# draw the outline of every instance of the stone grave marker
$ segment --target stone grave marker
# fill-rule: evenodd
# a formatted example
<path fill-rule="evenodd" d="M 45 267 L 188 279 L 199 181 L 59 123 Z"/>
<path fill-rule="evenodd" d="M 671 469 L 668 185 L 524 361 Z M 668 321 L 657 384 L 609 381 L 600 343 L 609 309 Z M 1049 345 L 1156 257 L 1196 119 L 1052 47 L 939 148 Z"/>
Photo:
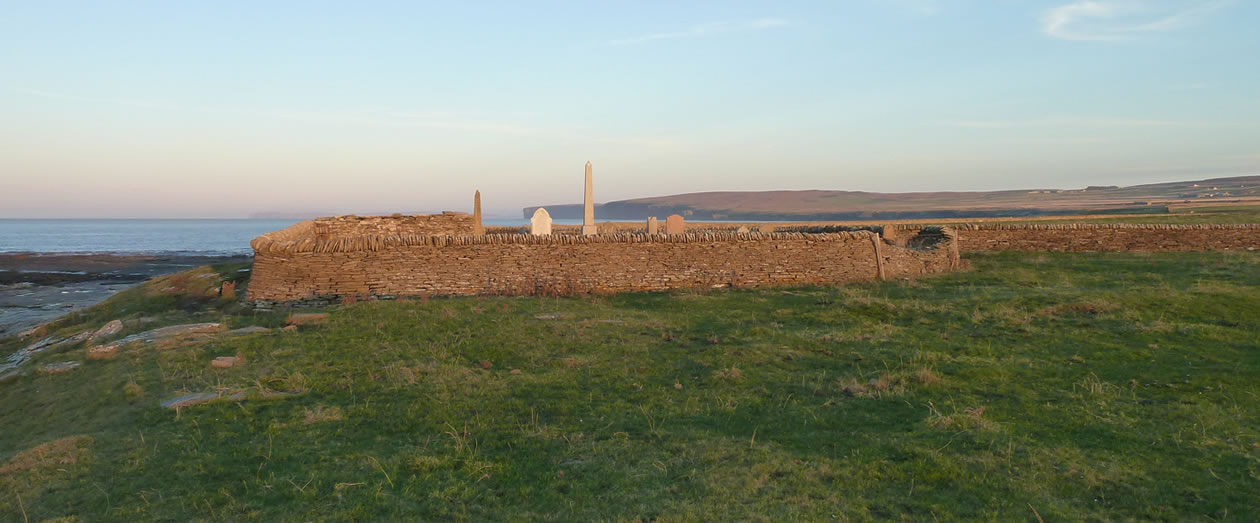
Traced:
<path fill-rule="evenodd" d="M 530 219 L 530 234 L 537 236 L 551 235 L 552 220 L 548 212 L 543 208 L 538 208 Z"/>
<path fill-rule="evenodd" d="M 683 234 L 685 231 L 685 221 L 682 216 L 675 214 L 667 217 L 665 227 L 665 234 Z"/>

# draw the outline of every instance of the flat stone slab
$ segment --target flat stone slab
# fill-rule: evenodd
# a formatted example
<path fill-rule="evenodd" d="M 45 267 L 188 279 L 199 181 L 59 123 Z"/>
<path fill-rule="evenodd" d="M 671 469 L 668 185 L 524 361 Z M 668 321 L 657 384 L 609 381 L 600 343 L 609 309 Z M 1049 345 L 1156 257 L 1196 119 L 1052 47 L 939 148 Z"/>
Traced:
<path fill-rule="evenodd" d="M 250 334 L 271 332 L 272 329 L 266 327 L 256 326 L 250 326 L 231 330 L 226 332 L 227 335 L 237 336 Z"/>
<path fill-rule="evenodd" d="M 574 317 L 574 314 L 570 313 L 547 313 L 545 314 L 539 314 L 535 315 L 535 319 L 545 320 L 566 319 Z"/>
<path fill-rule="evenodd" d="M 119 320 L 115 319 L 107 323 L 89 336 L 87 340 L 93 341 L 117 334 L 123 330 L 123 323 Z"/>
<path fill-rule="evenodd" d="M 163 408 L 177 408 L 202 404 L 212 401 L 219 398 L 219 394 L 215 393 L 191 393 L 168 399 L 160 403 Z"/>
<path fill-rule="evenodd" d="M 89 353 L 114 351 L 126 345 L 134 343 L 151 343 L 172 338 L 197 334 L 207 334 L 223 331 L 223 325 L 219 323 L 199 323 L 195 324 L 186 324 L 163 327 L 125 337 L 108 344 L 93 347 L 89 349 Z"/>
<path fill-rule="evenodd" d="M 207 404 L 218 400 L 241 401 L 247 399 L 247 393 L 243 391 L 235 391 L 226 393 L 208 392 L 190 393 L 170 398 L 160 403 L 163 408 L 174 409 Z M 269 391 L 262 394 L 258 399 L 281 399 L 298 395 L 297 393 L 293 393 Z"/>
<path fill-rule="evenodd" d="M 4 362 L 0 362 L 0 372 L 16 368 L 30 359 L 37 353 L 65 344 L 81 342 L 89 337 L 91 332 L 85 331 L 68 337 L 60 338 L 54 337 L 46 338 L 21 349 L 10 355 Z"/>
<path fill-rule="evenodd" d="M 100 345 L 91 347 L 87 349 L 86 355 L 87 359 L 96 360 L 112 358 L 118 354 L 119 345 L 109 344 L 111 345 Z"/>
<path fill-rule="evenodd" d="M 220 357 L 217 357 L 211 361 L 211 366 L 214 368 L 229 368 L 243 364 L 244 360 L 240 358 L 227 356 Z"/>
<path fill-rule="evenodd" d="M 44 374 L 59 374 L 68 372 L 82 365 L 82 362 L 74 361 L 65 361 L 67 362 L 62 362 L 45 365 L 40 367 L 39 371 Z"/>

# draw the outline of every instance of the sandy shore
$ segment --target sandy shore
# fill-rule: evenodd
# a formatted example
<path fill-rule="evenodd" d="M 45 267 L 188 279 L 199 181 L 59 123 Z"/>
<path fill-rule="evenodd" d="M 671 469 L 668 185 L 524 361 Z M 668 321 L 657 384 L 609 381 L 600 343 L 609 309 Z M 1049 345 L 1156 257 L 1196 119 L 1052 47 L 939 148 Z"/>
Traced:
<path fill-rule="evenodd" d="M 0 253 L 0 337 L 13 335 L 61 315 L 93 305 L 122 290 L 154 276 L 171 273 L 202 265 L 249 260 L 247 256 L 224 257 L 198 256 L 8 253 Z"/>

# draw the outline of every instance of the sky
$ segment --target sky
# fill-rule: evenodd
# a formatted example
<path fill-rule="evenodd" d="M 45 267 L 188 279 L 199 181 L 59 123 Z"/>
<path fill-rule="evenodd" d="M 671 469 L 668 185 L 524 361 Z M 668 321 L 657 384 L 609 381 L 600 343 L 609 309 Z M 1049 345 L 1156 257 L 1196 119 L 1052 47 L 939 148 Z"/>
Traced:
<path fill-rule="evenodd" d="M 263 212 L 315 214 L 470 211 L 473 191 L 480 189 L 487 216 L 519 217 L 521 206 L 581 202 L 584 162 L 593 162 L 597 202 L 711 190 L 829 189 L 889 192 L 1083 187 L 1260 174 L 1260 0 L 860 0 L 804 2 L 687 1 L 322 2 L 318 1 L 84 2 L 5 2 L 0 23 L 0 217 L 244 217 Z"/>

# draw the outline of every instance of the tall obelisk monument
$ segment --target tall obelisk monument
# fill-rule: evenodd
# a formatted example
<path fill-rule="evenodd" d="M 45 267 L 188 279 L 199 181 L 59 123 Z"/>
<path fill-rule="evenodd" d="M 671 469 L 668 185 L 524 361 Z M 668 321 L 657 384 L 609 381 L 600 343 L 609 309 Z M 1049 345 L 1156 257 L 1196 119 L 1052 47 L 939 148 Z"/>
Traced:
<path fill-rule="evenodd" d="M 584 205 L 584 214 L 582 230 L 582 235 L 587 236 L 597 234 L 597 227 L 594 221 L 594 209 L 592 179 L 592 164 L 588 161 L 585 166 L 585 182 Z"/>

